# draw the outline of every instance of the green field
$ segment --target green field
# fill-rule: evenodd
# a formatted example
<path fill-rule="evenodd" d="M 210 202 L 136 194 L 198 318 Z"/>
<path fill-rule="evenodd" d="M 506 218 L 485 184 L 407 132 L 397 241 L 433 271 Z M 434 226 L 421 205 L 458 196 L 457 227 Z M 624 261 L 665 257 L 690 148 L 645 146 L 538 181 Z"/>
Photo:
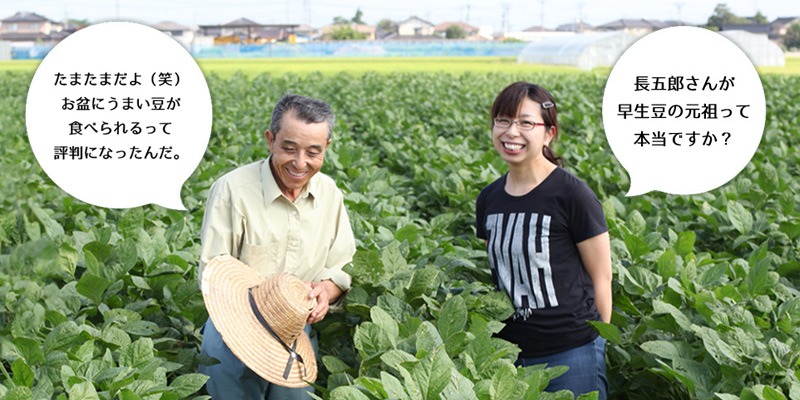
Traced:
<path fill-rule="evenodd" d="M 335 133 L 323 169 L 342 189 L 358 247 L 350 272 L 354 279 L 342 313 L 332 314 L 313 328 L 319 333 L 319 376 L 316 393 L 325 400 L 426 399 L 572 399 L 571 394 L 541 392 L 559 369 L 513 366 L 519 347 L 491 336 L 512 312 L 507 296 L 492 289 L 484 243 L 474 236 L 474 204 L 478 192 L 507 169 L 490 141 L 489 109 L 495 95 L 510 82 L 526 79 L 547 86 L 559 102 L 560 135 L 553 147 L 565 160 L 566 167 L 592 187 L 602 204 L 611 235 L 614 278 L 612 324 L 595 325 L 608 342 L 608 374 L 612 399 L 800 399 L 800 156 L 799 152 L 800 75 L 762 74 L 768 116 L 761 144 L 753 159 L 735 179 L 716 190 L 688 197 L 655 192 L 628 198 L 629 178 L 607 145 L 601 115 L 605 78 L 603 73 L 562 73 L 562 69 L 542 71 L 494 60 L 504 72 L 449 69 L 453 60 L 406 62 L 403 71 L 391 69 L 389 61 L 370 64 L 378 72 L 259 74 L 289 67 L 273 60 L 228 61 L 203 65 L 213 101 L 213 128 L 207 152 L 181 193 L 187 212 L 150 205 L 124 210 L 100 208 L 79 201 L 55 186 L 37 164 L 26 137 L 24 103 L 34 63 L 6 63 L 19 71 L 0 73 L 0 170 L 5 172 L 0 184 L 0 399 L 203 399 L 205 376 L 198 375 L 200 328 L 207 316 L 198 287 L 196 268 L 204 203 L 211 183 L 229 170 L 268 155 L 263 138 L 273 103 L 288 91 L 326 99 L 337 113 Z M 357 68 L 357 60 L 307 60 L 308 71 L 321 67 Z M 488 68 L 492 60 L 476 59 L 474 68 Z M 248 65 L 244 75 L 232 70 Z"/>
<path fill-rule="evenodd" d="M 321 72 L 327 74 L 346 72 L 357 74 L 369 71 L 382 73 L 419 72 L 447 72 L 452 73 L 475 72 L 529 73 L 534 72 L 550 72 L 583 73 L 587 72 L 574 67 L 564 66 L 529 64 L 518 64 L 515 57 L 400 57 L 396 58 L 315 58 L 203 59 L 198 60 L 198 64 L 206 74 L 214 73 L 224 77 L 240 72 L 250 77 L 263 73 L 267 73 L 280 75 L 287 73 L 305 74 L 313 72 Z M 757 68 L 760 74 L 777 74 L 800 75 L 800 57 L 791 57 L 786 59 L 786 65 L 782 67 L 763 67 Z M 19 60 L 0 62 L 0 71 L 34 71 L 39 61 Z M 596 68 L 594 72 L 606 75 L 610 68 Z"/>

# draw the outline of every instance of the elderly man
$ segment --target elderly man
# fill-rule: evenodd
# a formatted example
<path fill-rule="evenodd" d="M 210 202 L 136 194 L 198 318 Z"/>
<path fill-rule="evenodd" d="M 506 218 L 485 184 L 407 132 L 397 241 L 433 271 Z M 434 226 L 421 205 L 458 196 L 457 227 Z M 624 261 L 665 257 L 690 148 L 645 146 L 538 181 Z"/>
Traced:
<path fill-rule="evenodd" d="M 318 302 L 307 321 L 309 325 L 323 319 L 330 307 L 350 287 L 350 276 L 341 269 L 350 262 L 355 251 L 355 242 L 343 201 L 343 195 L 330 177 L 319 173 L 327 147 L 331 143 L 334 115 L 328 104 L 319 100 L 288 93 L 276 103 L 269 129 L 265 133 L 270 153 L 269 158 L 239 168 L 225 175 L 213 184 L 209 193 L 201 233 L 202 250 L 199 274 L 203 274 L 203 266 L 216 256 L 226 254 L 237 258 L 266 278 L 278 273 L 289 273 L 311 284 L 310 294 Z M 219 364 L 201 367 L 201 371 L 210 377 L 207 388 L 213 399 L 307 399 L 310 388 L 291 389 L 266 381 L 249 369 L 229 350 L 209 318 L 205 326 L 201 353 L 220 360 Z"/>

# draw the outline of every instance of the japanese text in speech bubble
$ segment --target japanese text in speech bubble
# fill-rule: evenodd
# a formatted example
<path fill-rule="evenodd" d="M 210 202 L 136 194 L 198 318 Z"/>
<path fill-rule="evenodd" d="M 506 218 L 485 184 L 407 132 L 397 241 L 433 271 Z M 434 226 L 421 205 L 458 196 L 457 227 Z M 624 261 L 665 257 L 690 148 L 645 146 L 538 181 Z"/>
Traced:
<path fill-rule="evenodd" d="M 757 149 L 763 134 L 766 110 L 763 88 L 754 66 L 740 48 L 721 35 L 704 29 L 691 27 L 675 27 L 656 31 L 640 39 L 627 49 L 615 65 L 607 81 L 603 101 L 603 122 L 608 142 L 616 157 L 629 173 L 631 184 L 627 196 L 640 195 L 654 190 L 681 195 L 697 194 L 715 189 L 733 179 L 748 163 Z"/>
<path fill-rule="evenodd" d="M 90 204 L 113 208 L 127 208 L 153 203 L 167 208 L 185 210 L 180 195 L 181 187 L 200 162 L 209 141 L 212 119 L 212 107 L 208 87 L 200 69 L 186 50 L 172 38 L 150 27 L 128 22 L 109 22 L 88 27 L 73 33 L 52 49 L 37 69 L 29 89 L 26 108 L 26 124 L 30 144 L 39 163 L 54 183 L 71 195 Z"/>

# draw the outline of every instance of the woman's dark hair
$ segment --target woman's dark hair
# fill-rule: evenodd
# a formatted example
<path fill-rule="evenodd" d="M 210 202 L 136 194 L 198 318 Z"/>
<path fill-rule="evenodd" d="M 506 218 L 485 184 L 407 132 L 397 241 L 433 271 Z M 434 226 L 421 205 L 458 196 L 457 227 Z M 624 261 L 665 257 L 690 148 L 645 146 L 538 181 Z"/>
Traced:
<path fill-rule="evenodd" d="M 513 83 L 502 90 L 495 99 L 490 112 L 492 121 L 499 116 L 515 117 L 518 113 L 523 101 L 526 97 L 542 106 L 541 114 L 547 129 L 556 128 L 555 133 L 552 140 L 555 140 L 559 132 L 557 117 L 557 110 L 553 96 L 543 87 L 530 83 L 521 81 Z M 544 146 L 542 151 L 545 158 L 556 165 L 561 165 L 561 157 L 558 157 L 549 146 Z"/>

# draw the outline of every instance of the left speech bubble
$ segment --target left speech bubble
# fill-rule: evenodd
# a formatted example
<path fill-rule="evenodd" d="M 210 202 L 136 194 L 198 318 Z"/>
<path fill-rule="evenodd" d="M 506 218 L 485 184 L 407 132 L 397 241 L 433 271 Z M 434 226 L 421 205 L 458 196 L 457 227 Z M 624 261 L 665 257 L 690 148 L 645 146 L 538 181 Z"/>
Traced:
<path fill-rule="evenodd" d="M 111 208 L 129 208 L 153 203 L 171 209 L 185 210 L 180 194 L 182 186 L 202 159 L 210 137 L 212 122 L 212 104 L 207 84 L 199 67 L 187 51 L 172 38 L 150 27 L 129 22 L 110 22 L 91 26 L 74 33 L 53 48 L 38 67 L 29 88 L 26 106 L 26 122 L 29 141 L 38 162 L 55 184 L 74 197 L 94 205 Z"/>

